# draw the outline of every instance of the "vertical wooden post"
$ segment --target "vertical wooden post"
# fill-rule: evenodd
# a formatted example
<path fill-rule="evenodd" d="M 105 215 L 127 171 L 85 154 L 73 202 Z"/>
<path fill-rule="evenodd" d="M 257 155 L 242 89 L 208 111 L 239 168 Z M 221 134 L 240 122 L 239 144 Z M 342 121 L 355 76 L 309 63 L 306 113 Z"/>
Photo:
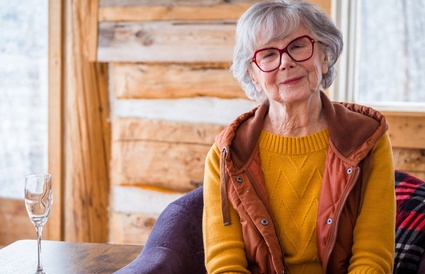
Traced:
<path fill-rule="evenodd" d="M 73 0 L 61 1 L 50 0 L 50 36 L 49 67 L 50 71 L 49 88 L 49 105 L 50 109 L 49 120 L 49 171 L 53 174 L 55 191 L 55 199 L 51 217 L 48 223 L 48 238 L 70 241 L 99 242 L 108 242 L 109 175 L 110 143 L 109 107 L 107 78 L 108 74 L 107 64 L 96 63 L 97 19 L 98 1 Z"/>
<path fill-rule="evenodd" d="M 63 33 L 62 29 L 63 23 L 63 0 L 49 0 L 49 19 L 48 40 L 49 50 L 48 54 L 49 64 L 48 68 L 49 82 L 48 119 L 49 130 L 48 137 L 48 161 L 49 171 L 52 175 L 52 179 L 54 196 L 54 200 L 48 222 L 46 223 L 44 235 L 46 239 L 55 240 L 63 240 L 62 219 L 63 219 L 62 212 L 62 165 L 63 161 L 62 140 L 62 120 L 63 114 L 62 110 L 63 78 Z"/>

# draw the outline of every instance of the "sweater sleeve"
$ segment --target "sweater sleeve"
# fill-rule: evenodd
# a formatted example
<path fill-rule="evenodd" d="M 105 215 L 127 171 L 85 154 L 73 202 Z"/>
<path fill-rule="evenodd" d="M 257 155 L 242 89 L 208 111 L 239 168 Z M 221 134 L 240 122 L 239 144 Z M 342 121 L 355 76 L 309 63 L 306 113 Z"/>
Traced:
<path fill-rule="evenodd" d="M 392 273 L 394 261 L 395 239 L 395 223 L 396 205 L 394 185 L 394 168 L 392 150 L 390 140 L 387 133 L 380 138 L 373 151 L 372 160 L 372 168 L 369 180 L 364 195 L 362 208 L 357 220 L 354 232 L 354 242 L 352 250 L 353 255 L 350 261 L 349 273 L 353 274 L 380 273 Z"/>
<path fill-rule="evenodd" d="M 211 274 L 222 273 L 250 273 L 247 269 L 247 262 L 245 253 L 241 227 L 238 215 L 229 202 L 231 218 L 231 225 L 227 226 L 223 225 L 221 206 L 220 189 L 220 151 L 214 143 L 206 158 L 204 178 L 204 198 L 203 221 L 203 235 L 205 254 L 205 260 L 207 272 Z"/>

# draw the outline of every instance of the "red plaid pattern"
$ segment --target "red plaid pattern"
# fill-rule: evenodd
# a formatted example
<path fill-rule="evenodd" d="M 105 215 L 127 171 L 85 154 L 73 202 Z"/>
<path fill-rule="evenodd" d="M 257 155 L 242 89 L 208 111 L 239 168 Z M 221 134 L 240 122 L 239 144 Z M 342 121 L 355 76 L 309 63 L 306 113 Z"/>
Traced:
<path fill-rule="evenodd" d="M 407 274 L 417 274 L 417 268 L 425 250 L 425 182 L 407 173 L 395 171 L 395 187 L 397 204 L 396 223 L 396 243 L 394 273 Z"/>

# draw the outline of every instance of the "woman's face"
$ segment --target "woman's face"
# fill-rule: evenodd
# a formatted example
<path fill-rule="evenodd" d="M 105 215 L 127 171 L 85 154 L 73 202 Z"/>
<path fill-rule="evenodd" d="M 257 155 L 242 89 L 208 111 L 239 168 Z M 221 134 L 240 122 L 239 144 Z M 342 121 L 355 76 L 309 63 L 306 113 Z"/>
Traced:
<path fill-rule="evenodd" d="M 292 103 L 308 100 L 309 97 L 318 92 L 322 78 L 322 74 L 324 74 L 328 71 L 326 55 L 322 51 L 318 45 L 318 41 L 314 43 L 314 52 L 311 58 L 305 61 L 300 62 L 296 62 L 291 59 L 287 53 L 282 54 L 280 66 L 276 70 L 269 72 L 264 72 L 259 69 L 253 61 L 251 65 L 250 74 L 253 82 L 259 92 L 265 92 L 270 101 L 275 101 L 283 104 Z M 313 36 L 307 28 L 301 25 L 298 29 L 281 40 L 270 42 L 261 46 L 259 49 L 271 47 L 282 49 L 286 47 L 293 39 L 304 35 Z"/>

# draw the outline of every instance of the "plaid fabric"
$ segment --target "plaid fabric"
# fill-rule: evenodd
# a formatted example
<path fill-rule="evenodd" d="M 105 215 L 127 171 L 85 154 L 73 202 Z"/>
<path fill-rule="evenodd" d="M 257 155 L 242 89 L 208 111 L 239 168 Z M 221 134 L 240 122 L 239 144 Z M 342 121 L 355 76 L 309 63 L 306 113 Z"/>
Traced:
<path fill-rule="evenodd" d="M 395 187 L 397 204 L 396 225 L 396 243 L 394 273 L 407 274 L 412 273 L 416 274 L 419 263 L 424 254 L 425 246 L 425 183 L 419 179 L 406 173 L 395 171 Z"/>

